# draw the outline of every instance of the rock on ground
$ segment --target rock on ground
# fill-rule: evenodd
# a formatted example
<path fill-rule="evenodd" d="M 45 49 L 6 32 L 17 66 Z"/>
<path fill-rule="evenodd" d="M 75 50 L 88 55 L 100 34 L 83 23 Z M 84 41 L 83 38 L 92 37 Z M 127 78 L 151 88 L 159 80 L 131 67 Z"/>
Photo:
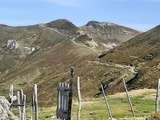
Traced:
<path fill-rule="evenodd" d="M 10 104 L 6 98 L 2 96 L 0 96 L 0 120 L 18 120 L 16 116 L 10 111 Z"/>

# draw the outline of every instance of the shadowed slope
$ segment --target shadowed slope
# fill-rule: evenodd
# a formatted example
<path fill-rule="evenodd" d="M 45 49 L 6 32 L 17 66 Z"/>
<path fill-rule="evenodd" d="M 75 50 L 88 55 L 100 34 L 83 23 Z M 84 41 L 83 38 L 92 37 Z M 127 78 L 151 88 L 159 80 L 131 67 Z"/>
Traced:
<path fill-rule="evenodd" d="M 159 79 L 160 75 L 160 46 L 159 48 L 160 42 L 160 26 L 158 26 L 154 28 L 153 29 L 139 35 L 128 41 L 124 43 L 120 46 L 112 50 L 111 50 L 102 57 L 102 61 L 109 61 L 115 63 L 130 65 L 136 66 L 136 67 L 139 71 L 139 76 L 136 80 L 135 79 L 131 85 L 133 88 L 137 88 L 142 87 L 152 88 L 156 86 L 156 81 Z"/>

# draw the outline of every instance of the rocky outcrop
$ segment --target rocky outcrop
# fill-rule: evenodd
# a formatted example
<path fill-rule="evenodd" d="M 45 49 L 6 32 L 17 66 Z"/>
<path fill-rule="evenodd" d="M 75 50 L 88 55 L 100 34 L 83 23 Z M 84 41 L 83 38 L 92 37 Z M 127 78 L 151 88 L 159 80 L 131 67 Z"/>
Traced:
<path fill-rule="evenodd" d="M 0 97 L 0 120 L 18 120 L 18 119 L 10 110 L 10 104 L 5 97 L 1 96 Z"/>
<path fill-rule="evenodd" d="M 92 44 L 93 42 L 97 44 L 96 47 L 98 49 L 103 51 L 103 50 L 107 51 L 113 48 L 114 48 L 119 45 L 123 42 L 124 42 L 139 34 L 139 32 L 135 30 L 119 25 L 113 23 L 107 22 L 90 21 L 85 25 L 81 27 L 80 28 L 77 32 L 81 35 L 86 35 L 90 38 L 92 39 Z M 88 39 L 87 38 L 84 42 L 88 41 Z M 91 47 L 92 49 L 92 46 Z"/>

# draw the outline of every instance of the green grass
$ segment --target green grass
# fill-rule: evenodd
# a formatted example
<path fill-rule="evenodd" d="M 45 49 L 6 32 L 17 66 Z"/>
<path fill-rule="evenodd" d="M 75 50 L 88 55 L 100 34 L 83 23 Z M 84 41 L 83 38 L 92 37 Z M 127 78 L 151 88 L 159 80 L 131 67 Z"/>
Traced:
<path fill-rule="evenodd" d="M 106 120 L 108 117 L 108 115 L 105 103 L 102 97 L 101 99 L 97 99 L 89 101 L 86 101 L 82 104 L 81 117 L 82 120 Z M 132 116 L 131 112 L 130 112 L 128 103 L 127 99 L 123 97 L 122 98 L 118 98 L 118 97 L 116 98 L 109 98 L 109 102 L 112 110 L 113 116 L 113 117 L 118 119 L 121 118 L 131 118 Z M 143 96 L 138 96 L 140 97 L 135 97 L 131 98 L 134 108 L 136 116 L 137 117 L 144 117 L 150 115 L 154 110 L 155 103 L 153 100 L 149 99 L 144 99 Z M 45 108 L 40 108 L 39 113 L 40 120 L 51 120 L 52 117 L 52 120 L 56 120 L 55 112 L 56 108 L 55 106 L 51 107 Z M 75 101 L 73 104 L 72 115 L 72 119 L 75 120 L 76 120 L 76 114 L 77 116 L 76 110 L 77 112 L 77 105 Z M 30 116 L 29 113 L 28 116 Z M 53 117 L 54 115 L 54 119 Z"/>

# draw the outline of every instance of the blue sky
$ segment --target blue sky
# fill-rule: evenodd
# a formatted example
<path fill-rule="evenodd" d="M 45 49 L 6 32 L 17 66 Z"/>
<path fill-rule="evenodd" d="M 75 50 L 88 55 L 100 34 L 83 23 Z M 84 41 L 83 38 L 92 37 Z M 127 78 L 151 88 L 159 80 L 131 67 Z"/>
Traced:
<path fill-rule="evenodd" d="M 160 0 L 0 0 L 0 23 L 2 24 L 6 24 L 14 26 L 21 25 L 29 25 L 39 23 L 45 23 L 56 19 L 63 18 L 67 19 L 71 21 L 78 26 L 85 25 L 88 21 L 93 20 L 111 22 L 131 27 L 141 31 L 145 31 L 159 24 L 160 24 Z"/>

